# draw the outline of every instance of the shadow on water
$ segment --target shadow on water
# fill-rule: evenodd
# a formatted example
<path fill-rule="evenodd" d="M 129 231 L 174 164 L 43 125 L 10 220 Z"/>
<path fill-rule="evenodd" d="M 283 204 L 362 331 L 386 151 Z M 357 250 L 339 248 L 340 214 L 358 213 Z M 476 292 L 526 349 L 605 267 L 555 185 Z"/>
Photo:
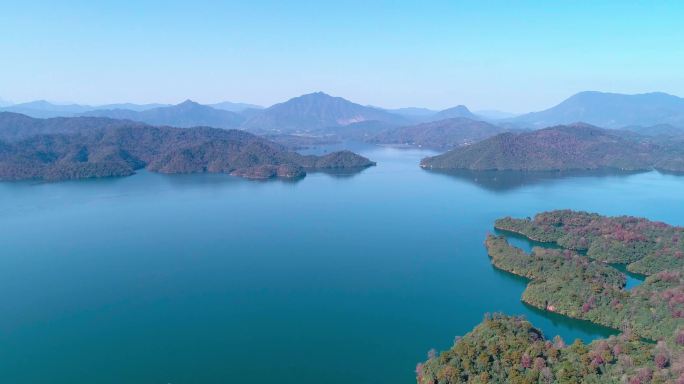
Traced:
<path fill-rule="evenodd" d="M 646 277 L 647 276 L 635 273 L 628 271 L 625 264 L 615 264 L 609 264 L 614 268 L 623 273 L 626 277 L 626 284 L 624 289 L 628 291 L 637 286 L 643 283 Z"/>
<path fill-rule="evenodd" d="M 372 167 L 352 167 L 348 168 L 343 168 L 334 169 L 336 168 L 324 169 L 315 169 L 307 172 L 316 173 L 325 174 L 334 178 L 347 179 L 352 178 L 358 175 L 367 169 Z"/>
<path fill-rule="evenodd" d="M 499 229 L 495 229 L 494 232 L 497 235 L 505 236 L 509 244 L 523 250 L 527 253 L 531 253 L 533 247 L 538 247 L 550 249 L 563 249 L 555 243 L 547 243 L 535 241 L 517 233 Z M 626 284 L 624 289 L 628 291 L 644 282 L 646 276 L 631 272 L 627 269 L 625 264 L 610 263 L 609 265 L 621 272 L 626 276 Z M 586 251 L 574 251 L 580 254 L 586 256 Z"/>
<path fill-rule="evenodd" d="M 561 171 L 482 171 L 460 170 L 444 170 L 426 169 L 424 171 L 454 178 L 474 184 L 486 190 L 494 192 L 506 192 L 527 186 L 536 185 L 551 184 L 567 178 L 594 177 L 604 177 L 608 176 L 617 177 L 625 177 L 644 172 L 642 171 L 597 170 Z"/>
<path fill-rule="evenodd" d="M 538 247 L 552 249 L 558 249 L 562 248 L 555 243 L 541 242 L 535 241 L 517 233 L 499 229 L 494 229 L 494 234 L 501 236 L 505 236 L 507 241 L 513 246 L 522 249 L 527 253 L 531 253 L 533 247 Z"/>
<path fill-rule="evenodd" d="M 138 172 L 157 175 L 164 178 L 169 183 L 180 186 L 187 184 L 192 186 L 203 185 L 231 184 L 248 183 L 262 184 L 275 183 L 280 183 L 294 185 L 299 183 L 306 179 L 306 175 L 317 174 L 324 174 L 336 178 L 348 179 L 358 175 L 369 167 L 352 167 L 354 168 L 336 169 L 315 169 L 307 170 L 305 175 L 300 177 L 288 178 L 275 177 L 264 179 L 251 179 L 234 176 L 228 174 L 216 173 L 186 174 L 176 174 L 170 175 L 156 174 L 146 171 Z"/>
<path fill-rule="evenodd" d="M 603 326 L 584 320 L 573 319 L 563 315 L 548 311 L 539 309 L 526 303 L 522 302 L 525 307 L 532 312 L 545 317 L 550 320 L 555 327 L 563 327 L 575 331 L 581 331 L 601 336 L 602 338 L 606 338 L 612 335 L 616 335 L 621 332 L 618 330 Z M 547 337 L 552 337 L 556 335 L 544 335 Z M 571 342 L 574 340 L 566 340 L 566 342 Z"/>
<path fill-rule="evenodd" d="M 605 338 L 610 336 L 620 334 L 618 330 L 596 324 L 588 321 L 575 319 L 556 313 L 537 308 L 526 303 L 521 300 L 521 302 L 525 308 L 534 314 L 549 320 L 555 328 L 563 328 L 572 331 L 573 333 L 593 335 L 593 338 Z M 492 265 L 492 269 L 495 274 L 500 276 L 505 279 L 516 282 L 521 288 L 520 297 L 522 297 L 522 293 L 526 288 L 530 280 L 526 278 L 498 269 Z M 551 335 L 544 335 L 548 338 L 553 338 L 555 334 Z M 566 342 L 571 342 L 574 340 L 566 340 Z"/>

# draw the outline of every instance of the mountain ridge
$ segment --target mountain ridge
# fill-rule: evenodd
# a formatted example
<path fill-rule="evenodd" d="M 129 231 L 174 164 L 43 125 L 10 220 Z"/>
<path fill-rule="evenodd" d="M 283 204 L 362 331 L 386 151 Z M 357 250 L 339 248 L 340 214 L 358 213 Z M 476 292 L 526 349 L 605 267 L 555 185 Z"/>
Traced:
<path fill-rule="evenodd" d="M 372 137 L 371 142 L 381 144 L 399 144 L 430 148 L 440 150 L 449 149 L 474 143 L 506 131 L 505 129 L 483 121 L 475 120 L 463 117 L 457 117 L 434 121 L 387 130 Z"/>
<path fill-rule="evenodd" d="M 511 122 L 538 128 L 562 124 L 569 124 L 577 122 L 583 122 L 605 128 L 622 128 L 626 126 L 651 126 L 661 124 L 669 124 L 677 126 L 684 126 L 684 98 L 679 97 L 662 92 L 654 92 L 638 94 L 626 94 L 591 91 L 585 91 L 573 95 L 556 105 L 543 111 L 529 113 L 507 120 Z"/>
<path fill-rule="evenodd" d="M 466 147 L 457 148 L 441 155 L 426 158 L 421 161 L 421 167 L 428 169 L 446 169 L 538 171 L 614 169 L 637 171 L 655 169 L 678 172 L 684 171 L 684 154 L 679 143 L 653 141 L 633 133 L 599 128 L 588 124 L 579 123 L 571 125 L 561 125 L 534 131 L 519 133 L 503 133 Z"/>
<path fill-rule="evenodd" d="M 249 119 L 241 127 L 247 131 L 284 132 L 313 131 L 344 126 L 360 122 L 373 120 L 400 124 L 408 122 L 405 118 L 377 108 L 364 106 L 352 102 L 340 97 L 334 97 L 322 92 L 317 92 L 299 96 L 277 104 L 265 109 Z"/>
<path fill-rule="evenodd" d="M 224 110 L 216 109 L 209 106 L 200 104 L 188 99 L 181 103 L 171 106 L 154 108 L 142 111 L 136 111 L 123 109 L 95 110 L 84 113 L 81 116 L 102 117 L 106 117 L 118 119 L 123 119 L 141 122 L 153 125 L 171 126 L 183 128 L 187 128 L 195 126 L 207 126 L 230 129 L 239 127 L 245 118 L 236 113 Z"/>
<path fill-rule="evenodd" d="M 22 180 L 29 179 L 55 181 L 73 179 L 124 176 L 133 174 L 137 169 L 146 168 L 151 171 L 165 173 L 225 173 L 241 177 L 262 179 L 275 177 L 288 178 L 302 178 L 308 171 L 356 171 L 375 164 L 366 158 L 348 151 L 334 152 L 325 156 L 306 156 L 287 150 L 282 146 L 244 131 L 205 127 L 183 128 L 156 126 L 121 120 L 93 117 L 38 119 L 2 111 L 0 115 L 0 180 Z"/>

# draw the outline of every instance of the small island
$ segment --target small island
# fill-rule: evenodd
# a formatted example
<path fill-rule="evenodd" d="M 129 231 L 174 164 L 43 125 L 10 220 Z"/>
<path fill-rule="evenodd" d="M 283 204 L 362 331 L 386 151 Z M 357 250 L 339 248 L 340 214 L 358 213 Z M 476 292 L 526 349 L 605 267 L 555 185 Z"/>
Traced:
<path fill-rule="evenodd" d="M 473 383 L 504 382 L 513 383 L 680 383 L 684 378 L 684 276 L 679 253 L 683 248 L 678 239 L 684 228 L 632 217 L 607 217 L 596 214 L 564 210 L 541 213 L 533 219 L 504 218 L 496 221 L 496 229 L 514 232 L 536 241 L 552 243 L 558 248 L 534 247 L 530 254 L 510 245 L 504 236 L 488 235 L 485 244 L 494 267 L 528 279 L 529 283 L 522 296 L 524 302 L 537 308 L 620 330 L 620 335 L 597 340 L 587 345 L 578 340 L 568 346 L 559 336 L 549 340 L 526 320 L 499 314 L 486 316 L 484 322 L 455 343 L 451 349 L 438 355 L 432 354 L 427 362 L 417 365 L 418 384 Z M 644 282 L 630 291 L 625 291 L 625 276 L 608 263 L 625 263 L 648 276 Z"/>

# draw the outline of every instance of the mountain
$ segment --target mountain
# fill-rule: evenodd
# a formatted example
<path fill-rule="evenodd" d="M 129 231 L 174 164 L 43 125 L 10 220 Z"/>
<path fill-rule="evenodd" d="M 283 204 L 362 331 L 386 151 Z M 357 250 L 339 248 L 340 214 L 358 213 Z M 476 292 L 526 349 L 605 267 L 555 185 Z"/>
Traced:
<path fill-rule="evenodd" d="M 451 149 L 457 147 L 474 143 L 506 131 L 505 129 L 496 126 L 485 122 L 460 117 L 458 118 L 453 118 L 387 130 L 374 136 L 370 141 L 374 143 L 385 144 L 403 144 L 430 148 L 440 150 Z"/>
<path fill-rule="evenodd" d="M 124 119 L 141 122 L 153 125 L 166 125 L 184 128 L 198 126 L 208 126 L 218 128 L 236 128 L 243 122 L 244 118 L 236 113 L 217 109 L 188 100 L 177 105 L 165 107 L 154 108 L 142 111 L 136 111 L 124 109 L 95 110 L 84 113 L 83 116 L 107 117 L 117 119 Z"/>
<path fill-rule="evenodd" d="M 236 103 L 226 101 L 222 102 L 213 104 L 209 104 L 209 106 L 216 109 L 234 112 L 238 113 L 248 109 L 260 110 L 264 108 L 264 107 L 258 105 L 243 103 Z"/>
<path fill-rule="evenodd" d="M 0 141 L 10 142 L 14 142 L 23 140 L 33 136 L 55 134 L 73 135 L 76 134 L 87 134 L 89 129 L 97 129 L 101 130 L 137 126 L 142 126 L 145 124 L 130 122 L 132 121 L 95 117 L 59 117 L 44 119 L 38 118 L 34 118 L 21 114 L 9 112 L 0 112 Z"/>
<path fill-rule="evenodd" d="M 466 118 L 474 120 L 480 120 L 480 118 L 471 112 L 465 105 L 459 105 L 454 107 L 443 110 L 437 113 L 430 118 L 431 121 L 435 121 L 453 118 Z"/>
<path fill-rule="evenodd" d="M 388 122 L 373 120 L 364 121 L 355 123 L 340 127 L 332 128 L 328 131 L 340 140 L 348 140 L 357 141 L 372 142 L 373 138 L 379 134 L 386 131 L 391 131 L 401 126 L 399 125 Z"/>
<path fill-rule="evenodd" d="M 664 93 L 651 93 L 630 95 L 624 94 L 593 92 L 581 92 L 569 98 L 558 105 L 544 111 L 525 114 L 510 120 L 519 124 L 538 128 L 561 124 L 568 124 L 581 121 L 590 124 L 606 128 L 621 128 L 627 126 L 651 126 L 661 124 L 670 124 L 676 126 L 684 126 L 684 99 Z"/>
<path fill-rule="evenodd" d="M 123 109 L 135 111 L 143 111 L 156 108 L 167 107 L 172 106 L 169 104 L 165 104 L 155 103 L 145 104 L 123 103 L 117 104 L 110 104 L 102 105 L 95 107 L 90 107 L 90 110 L 102 110 L 119 109 Z"/>
<path fill-rule="evenodd" d="M 13 105 L 13 103 L 7 100 L 0 98 L 0 108 L 3 107 L 7 107 Z"/>
<path fill-rule="evenodd" d="M 36 119 L 11 113 L 0 113 L 0 180 L 20 180 L 25 179 L 58 180 L 129 175 L 144 167 L 151 171 L 165 173 L 227 173 L 242 177 L 255 178 L 283 177 L 288 178 L 301 177 L 309 170 L 357 170 L 375 164 L 366 158 L 347 151 L 336 152 L 323 156 L 306 156 L 290 151 L 275 143 L 243 131 L 202 127 L 188 128 L 157 127 L 133 122 L 91 117 L 45 119 Z"/>
<path fill-rule="evenodd" d="M 43 100 L 39 100 L 30 102 L 4 106 L 0 103 L 0 111 L 19 113 L 32 117 L 39 118 L 64 117 L 70 117 L 82 114 L 95 110 L 106 109 L 124 109 L 136 111 L 142 111 L 154 108 L 169 106 L 165 104 L 135 104 L 131 103 L 113 104 L 104 105 L 95 107 L 95 106 L 76 104 L 59 104 L 53 103 Z"/>
<path fill-rule="evenodd" d="M 243 124 L 242 128 L 247 130 L 261 132 L 279 132 L 286 133 L 297 132 L 316 131 L 348 125 L 359 122 L 373 120 L 399 124 L 407 122 L 405 118 L 380 109 L 359 105 L 339 97 L 333 97 L 322 92 L 318 92 L 297 97 L 282 103 L 276 104 L 262 111 L 249 119 Z"/>
<path fill-rule="evenodd" d="M 20 113 L 29 116 L 39 118 L 45 118 L 61 116 L 72 116 L 76 114 L 82 113 L 92 109 L 92 107 L 78 104 L 56 104 L 43 100 L 17 104 L 6 107 L 0 109 L 2 111 Z"/>
<path fill-rule="evenodd" d="M 404 108 L 390 109 L 386 109 L 387 112 L 395 114 L 406 118 L 410 120 L 417 120 L 421 121 L 430 118 L 439 112 L 430 109 L 417 107 L 406 107 Z"/>
<path fill-rule="evenodd" d="M 459 105 L 454 107 L 439 111 L 423 108 L 410 107 L 394 109 L 387 109 L 386 111 L 403 117 L 409 121 L 415 123 L 420 123 L 443 120 L 453 118 L 467 118 L 475 120 L 482 120 L 481 116 L 474 114 L 464 105 Z"/>
<path fill-rule="evenodd" d="M 469 146 L 458 148 L 441 155 L 424 159 L 421 163 L 421 167 L 429 169 L 509 170 L 541 171 L 560 170 L 614 169 L 625 170 L 646 170 L 655 168 L 673 171 L 684 171 L 683 147 L 674 143 L 666 144 L 645 140 L 639 136 L 624 133 L 620 131 L 602 129 L 585 124 L 575 124 L 566 126 L 558 126 L 525 133 L 504 133 Z"/>

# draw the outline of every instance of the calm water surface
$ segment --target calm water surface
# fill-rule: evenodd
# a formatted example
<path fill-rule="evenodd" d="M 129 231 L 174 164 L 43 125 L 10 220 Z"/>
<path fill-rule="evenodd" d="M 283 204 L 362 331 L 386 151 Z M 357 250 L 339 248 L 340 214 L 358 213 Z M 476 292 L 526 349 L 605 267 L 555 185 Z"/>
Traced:
<path fill-rule="evenodd" d="M 222 175 L 167 176 L 143 172 L 129 178 L 49 184 L 0 183 L 0 383 L 8 383 L 370 383 L 414 383 L 414 368 L 429 348 L 447 349 L 455 337 L 467 332 L 480 321 L 486 311 L 525 315 L 549 336 L 588 340 L 607 335 L 611 331 L 538 311 L 519 302 L 526 281 L 492 269 L 482 243 L 494 220 L 504 215 L 529 216 L 541 210 L 567 208 L 588 210 L 610 215 L 629 214 L 684 225 L 684 177 L 652 174 L 513 178 L 439 174 L 420 170 L 417 162 L 429 152 L 370 147 L 361 150 L 379 165 L 352 176 L 313 174 L 298 182 L 253 182 Z"/>

